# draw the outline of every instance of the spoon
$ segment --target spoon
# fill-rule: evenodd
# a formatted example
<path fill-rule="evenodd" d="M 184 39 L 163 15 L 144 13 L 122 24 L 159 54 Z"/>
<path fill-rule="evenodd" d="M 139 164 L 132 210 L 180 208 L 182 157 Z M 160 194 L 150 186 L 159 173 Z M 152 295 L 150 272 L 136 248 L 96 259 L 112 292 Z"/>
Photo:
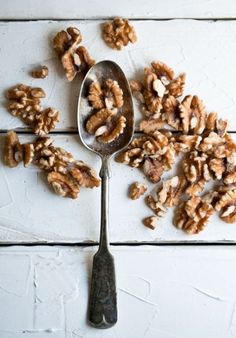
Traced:
<path fill-rule="evenodd" d="M 89 70 L 84 79 L 81 86 L 78 104 L 78 129 L 81 140 L 85 147 L 99 155 L 102 161 L 101 169 L 99 174 L 101 178 L 101 219 L 99 248 L 93 259 L 93 265 L 89 304 L 89 321 L 95 328 L 108 328 L 114 325 L 117 321 L 117 307 L 116 288 L 114 259 L 109 250 L 108 233 L 108 191 L 109 179 L 111 175 L 109 165 L 112 156 L 127 146 L 130 142 L 132 138 L 134 130 L 134 118 L 132 97 L 128 81 L 120 67 L 113 61 L 105 60 L 97 63 Z M 107 79 L 112 79 L 117 81 L 123 92 L 124 106 L 120 108 L 120 112 L 126 119 L 126 126 L 123 133 L 111 143 L 102 143 L 97 141 L 95 136 L 88 133 L 85 128 L 85 124 L 88 117 L 91 112 L 91 108 L 87 98 L 89 86 L 94 80 L 100 83 Z"/>

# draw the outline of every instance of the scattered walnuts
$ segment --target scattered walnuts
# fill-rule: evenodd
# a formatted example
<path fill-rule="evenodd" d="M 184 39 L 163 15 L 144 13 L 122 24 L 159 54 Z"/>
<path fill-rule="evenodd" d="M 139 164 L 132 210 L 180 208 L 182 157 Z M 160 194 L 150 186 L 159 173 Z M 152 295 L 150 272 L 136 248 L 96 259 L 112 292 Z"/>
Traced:
<path fill-rule="evenodd" d="M 125 46 L 127 46 L 129 42 L 134 43 L 137 41 L 137 36 L 134 28 L 130 23 L 128 19 L 124 19 L 119 17 L 115 17 L 111 22 L 104 23 L 102 29 L 102 34 L 103 38 L 107 45 L 113 49 L 120 50 Z"/>
<path fill-rule="evenodd" d="M 18 117 L 26 124 L 32 127 L 35 134 L 40 135 L 44 135 L 48 133 L 55 128 L 57 122 L 59 122 L 59 113 L 56 109 L 50 108 L 43 109 L 41 106 L 41 99 L 46 96 L 44 91 L 40 88 L 35 88 L 22 84 L 20 84 L 8 90 L 7 94 L 7 98 L 10 100 L 8 108 L 12 115 Z"/>
<path fill-rule="evenodd" d="M 79 72 L 86 74 L 89 69 L 95 62 L 95 60 L 91 58 L 87 50 L 84 46 L 79 46 L 82 40 L 82 36 L 78 28 L 73 27 L 69 27 L 66 31 L 61 31 L 57 33 L 53 40 L 53 46 L 65 70 L 68 81 L 72 81 Z"/>
<path fill-rule="evenodd" d="M 180 101 L 179 97 L 183 95 L 185 80 L 185 73 L 175 77 L 173 70 L 162 62 L 152 62 L 150 68 L 144 68 L 144 81 L 134 80 L 130 82 L 131 90 L 141 104 L 144 116 L 139 125 L 139 129 L 145 134 L 134 138 L 128 147 L 117 156 L 116 161 L 135 167 L 141 168 L 150 181 L 156 183 L 160 181 L 164 172 L 170 170 L 175 162 L 177 156 L 181 157 L 180 165 L 177 169 L 182 171 L 179 175 L 164 181 L 157 191 L 156 196 L 148 195 L 145 201 L 157 217 L 162 217 L 166 212 L 168 207 L 176 206 L 177 208 L 174 220 L 175 225 L 188 233 L 195 234 L 202 231 L 215 209 L 220 212 L 220 218 L 227 223 L 236 222 L 236 145 L 227 131 L 227 121 L 218 118 L 218 114 L 214 112 L 207 113 L 203 103 L 196 95 L 187 95 Z M 208 181 L 217 181 L 216 189 L 205 194 L 204 190 Z M 143 221 L 148 226 L 154 229 L 152 215 Z M 179 132 L 171 134 L 170 128 Z M 204 195 L 199 196 L 203 191 Z"/>
<path fill-rule="evenodd" d="M 52 140 L 48 137 L 41 137 L 31 143 L 21 144 L 15 132 L 11 131 L 6 135 L 4 155 L 5 164 L 10 167 L 16 167 L 22 160 L 25 166 L 28 166 L 31 162 L 47 173 L 48 182 L 52 187 L 57 195 L 66 197 L 75 198 L 79 195 L 80 187 L 85 187 L 89 188 L 98 187 L 100 184 L 100 179 L 98 179 L 95 171 L 82 161 L 77 161 L 73 158 L 72 154 L 59 147 L 52 146 Z"/>

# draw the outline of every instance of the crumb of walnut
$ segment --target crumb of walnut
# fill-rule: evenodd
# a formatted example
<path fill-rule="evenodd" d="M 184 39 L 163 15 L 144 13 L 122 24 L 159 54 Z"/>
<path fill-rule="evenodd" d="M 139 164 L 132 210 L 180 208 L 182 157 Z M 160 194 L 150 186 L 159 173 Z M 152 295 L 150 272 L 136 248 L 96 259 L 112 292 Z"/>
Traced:
<path fill-rule="evenodd" d="M 86 129 L 89 134 L 95 134 L 95 133 L 97 130 L 99 128 L 104 125 L 105 125 L 111 121 L 112 116 L 114 116 L 117 112 L 117 111 L 113 109 L 113 110 L 105 108 L 103 108 L 90 116 L 86 123 Z"/>
<path fill-rule="evenodd" d="M 183 100 L 179 106 L 181 121 L 181 122 L 183 133 L 187 134 L 188 133 L 192 131 L 195 134 L 200 134 L 204 131 L 206 122 L 206 117 L 205 108 L 202 102 L 198 97 L 194 95 L 195 96 L 187 95 Z"/>
<path fill-rule="evenodd" d="M 102 135 L 97 137 L 98 142 L 107 143 L 113 142 L 116 139 L 123 133 L 126 126 L 126 119 L 124 116 L 120 116 L 115 120 L 112 121 L 110 129 L 108 126 L 107 132 L 106 130 Z"/>
<path fill-rule="evenodd" d="M 93 169 L 82 161 L 76 161 L 70 166 L 68 171 L 73 178 L 80 186 L 90 188 L 96 187 L 100 186 L 100 180 L 97 176 L 95 170 Z"/>
<path fill-rule="evenodd" d="M 91 66 L 96 62 L 90 56 L 87 50 L 84 46 L 80 46 L 81 40 L 82 42 L 82 37 L 80 32 L 77 28 L 73 27 L 69 27 L 66 31 L 62 31 L 56 34 L 53 40 L 53 47 L 62 63 L 63 67 L 65 70 L 68 81 L 72 81 L 79 72 L 86 73 Z"/>
<path fill-rule="evenodd" d="M 146 217 L 143 221 L 143 224 L 147 227 L 153 230 L 156 228 L 158 219 L 156 216 L 148 216 L 150 217 Z"/>
<path fill-rule="evenodd" d="M 155 183 L 159 182 L 164 171 L 164 167 L 162 162 L 160 160 L 149 157 L 144 160 L 143 166 L 142 168 L 144 173 L 151 182 Z"/>
<path fill-rule="evenodd" d="M 41 98 L 44 98 L 46 96 L 44 91 L 40 88 L 35 88 L 21 84 L 8 90 L 7 96 L 10 101 L 9 106 L 9 110 L 13 116 L 19 117 L 25 124 L 33 128 L 33 132 L 38 135 L 42 135 L 49 132 L 55 128 L 56 124 L 59 120 L 59 112 L 52 108 L 43 109 L 41 106 Z"/>
<path fill-rule="evenodd" d="M 43 79 L 47 77 L 49 73 L 48 67 L 47 66 L 43 66 L 41 67 L 36 69 L 31 72 L 32 77 L 35 78 L 39 79 Z"/>
<path fill-rule="evenodd" d="M 118 83 L 118 82 L 111 79 L 106 79 L 102 85 L 101 86 L 99 82 L 92 82 L 89 87 L 89 92 L 88 99 L 93 108 L 100 109 L 105 108 L 109 109 L 116 108 L 120 108 L 122 107 L 124 102 L 123 99 L 123 92 Z"/>
<path fill-rule="evenodd" d="M 73 199 L 77 198 L 80 190 L 79 186 L 67 175 L 52 171 L 47 176 L 48 183 L 50 184 L 57 195 L 64 197 L 69 197 Z"/>
<path fill-rule="evenodd" d="M 147 190 L 147 186 L 143 184 L 138 182 L 134 182 L 134 183 L 130 185 L 129 190 L 129 197 L 133 200 L 139 199 Z"/>
<path fill-rule="evenodd" d="M 102 27 L 102 34 L 103 38 L 107 45 L 113 49 L 120 50 L 125 46 L 127 46 L 129 42 L 134 43 L 137 41 L 137 36 L 134 28 L 130 23 L 128 19 L 124 19 L 119 17 L 117 17 L 112 20 L 114 21 L 106 22 Z"/>
<path fill-rule="evenodd" d="M 22 161 L 23 157 L 23 151 L 22 146 L 17 135 L 14 131 L 9 131 L 11 132 L 8 132 L 5 139 L 4 156 L 4 161 L 7 166 L 12 168 L 15 167 Z"/>
<path fill-rule="evenodd" d="M 174 225 L 178 228 L 183 230 L 189 234 L 196 234 L 203 230 L 214 211 L 212 205 L 206 202 L 198 196 L 193 196 L 188 200 L 180 203 L 177 208 L 174 219 Z"/>

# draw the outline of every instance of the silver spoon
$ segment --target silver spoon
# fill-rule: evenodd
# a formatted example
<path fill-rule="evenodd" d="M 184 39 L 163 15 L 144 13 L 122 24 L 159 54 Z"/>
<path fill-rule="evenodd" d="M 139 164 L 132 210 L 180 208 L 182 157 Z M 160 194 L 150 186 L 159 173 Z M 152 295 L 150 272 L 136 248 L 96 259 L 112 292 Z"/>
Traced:
<path fill-rule="evenodd" d="M 117 308 L 116 291 L 115 272 L 114 259 L 109 250 L 109 245 L 107 232 L 108 222 L 108 186 L 110 175 L 109 163 L 112 156 L 119 151 L 128 145 L 132 138 L 134 130 L 134 118 L 132 97 L 128 81 L 120 67 L 114 61 L 104 60 L 94 65 L 88 72 L 82 83 L 78 103 L 78 129 L 81 140 L 85 147 L 99 155 L 102 161 L 101 169 L 99 174 L 101 178 L 101 222 L 99 248 L 93 259 L 93 268 L 90 292 L 89 309 L 89 322 L 94 326 L 98 328 L 108 328 L 114 325 L 117 321 Z M 124 105 L 119 111 L 126 119 L 126 126 L 123 133 L 117 139 L 110 143 L 99 143 L 93 135 L 88 134 L 85 128 L 85 122 L 91 112 L 91 107 L 88 102 L 87 98 L 89 85 L 94 81 L 101 83 L 108 78 L 116 80 L 123 91 Z"/>

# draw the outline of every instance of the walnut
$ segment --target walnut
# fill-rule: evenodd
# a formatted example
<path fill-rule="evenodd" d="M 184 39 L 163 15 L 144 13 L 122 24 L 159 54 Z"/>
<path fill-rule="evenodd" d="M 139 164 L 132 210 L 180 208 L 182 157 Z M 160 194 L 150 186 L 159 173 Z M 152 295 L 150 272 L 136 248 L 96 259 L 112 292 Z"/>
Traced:
<path fill-rule="evenodd" d="M 211 204 L 208 203 L 199 197 L 193 196 L 188 200 L 180 203 L 177 208 L 174 219 L 174 225 L 178 228 L 183 230 L 189 234 L 196 234 L 203 230 L 211 215 L 213 214 L 214 210 Z"/>
<path fill-rule="evenodd" d="M 141 183 L 137 182 L 136 182 L 132 184 L 131 185 L 129 189 L 129 197 L 134 200 L 139 199 L 147 190 L 147 186 Z"/>
<path fill-rule="evenodd" d="M 220 218 L 227 223 L 234 223 L 236 220 L 236 186 L 234 185 L 235 186 L 232 185 L 229 189 L 224 192 L 223 191 L 219 193 L 219 198 L 215 205 L 215 210 L 221 212 L 220 214 Z"/>
<path fill-rule="evenodd" d="M 137 36 L 134 28 L 130 23 L 128 19 L 125 19 L 117 17 L 110 22 L 105 23 L 102 28 L 102 34 L 103 38 L 107 45 L 113 49 L 120 50 L 125 46 L 127 46 L 129 42 L 134 43 L 137 41 Z"/>
<path fill-rule="evenodd" d="M 98 187 L 100 184 L 100 179 L 98 179 L 95 170 L 90 167 L 82 161 L 76 161 L 69 167 L 68 171 L 73 178 L 80 186 L 89 188 Z"/>
<path fill-rule="evenodd" d="M 189 152 L 196 149 L 199 145 L 202 139 L 202 137 L 198 135 L 181 135 L 176 137 L 175 137 L 173 141 L 174 143 L 174 147 L 177 153 L 184 153 Z"/>
<path fill-rule="evenodd" d="M 118 83 L 118 82 L 111 79 L 107 79 L 102 86 L 97 82 L 92 82 L 89 87 L 89 92 L 88 99 L 90 102 L 93 108 L 100 109 L 105 108 L 109 109 L 116 108 L 120 108 L 122 107 L 124 102 L 123 99 L 123 92 Z"/>
<path fill-rule="evenodd" d="M 157 159 L 154 159 L 149 157 L 145 159 L 143 165 L 143 171 L 144 173 L 148 178 L 151 182 L 155 183 L 159 182 L 164 171 L 164 167 L 161 161 Z"/>
<path fill-rule="evenodd" d="M 206 128 L 207 130 L 216 132 L 219 136 L 224 136 L 226 132 L 228 124 L 228 122 L 224 120 L 220 119 L 218 119 L 218 117 L 217 113 L 211 113 L 207 115 L 206 124 Z"/>
<path fill-rule="evenodd" d="M 162 187 L 157 191 L 156 198 L 150 195 L 147 198 L 147 203 L 150 208 L 154 211 L 157 216 L 162 217 L 167 210 L 167 207 L 171 207 L 176 205 L 180 202 L 179 201 L 181 195 L 184 191 L 187 183 L 184 177 L 180 177 L 176 176 L 172 178 L 163 182 Z"/>
<path fill-rule="evenodd" d="M 47 77 L 49 72 L 48 67 L 44 66 L 41 67 L 32 71 L 31 74 L 33 78 L 39 78 L 43 79 Z"/>
<path fill-rule="evenodd" d="M 9 131 L 11 132 L 8 132 L 5 139 L 4 156 L 4 161 L 7 166 L 12 168 L 15 167 L 22 161 L 23 157 L 23 151 L 22 146 L 19 141 L 19 139 L 17 135 L 14 131 Z"/>
<path fill-rule="evenodd" d="M 172 166 L 174 162 L 175 156 L 175 152 L 173 144 L 170 141 L 171 133 L 167 133 L 156 131 L 151 135 L 144 135 L 140 137 L 135 138 L 130 144 L 126 150 L 120 153 L 116 159 L 119 162 L 128 164 L 134 167 L 142 167 L 145 174 L 151 181 L 155 183 L 159 181 L 162 174 L 165 170 L 169 170 Z"/>
<path fill-rule="evenodd" d="M 68 27 L 67 31 L 61 31 L 54 37 L 53 42 L 53 47 L 62 63 L 63 66 L 66 72 L 67 80 L 72 81 L 79 72 L 86 73 L 88 70 L 95 62 L 90 56 L 88 52 L 85 47 L 78 45 L 82 42 L 82 37 L 80 32 L 77 28 L 73 27 Z"/>
<path fill-rule="evenodd" d="M 112 116 L 116 114 L 116 111 L 110 109 L 104 108 L 93 114 L 92 114 L 90 118 L 87 120 L 86 125 L 86 129 L 89 134 L 95 134 L 96 130 L 102 126 L 105 125 L 111 121 Z"/>
<path fill-rule="evenodd" d="M 206 182 L 212 179 L 212 175 L 209 168 L 208 163 L 208 157 L 205 153 L 200 154 L 196 151 L 192 151 L 187 155 L 182 164 L 183 171 L 187 180 L 190 184 L 191 185 L 187 188 L 186 193 L 191 196 L 196 195 L 203 190 Z"/>
<path fill-rule="evenodd" d="M 146 134 L 151 134 L 157 130 L 159 130 L 163 128 L 164 126 L 164 122 L 160 119 L 156 119 L 150 118 L 148 119 L 144 119 L 140 122 L 139 129 L 139 130 L 144 132 Z"/>
<path fill-rule="evenodd" d="M 126 126 L 126 118 L 123 116 L 121 116 L 117 118 L 118 119 L 112 121 L 111 127 L 108 127 L 107 131 L 105 131 L 102 135 L 97 138 L 98 141 L 104 143 L 108 143 L 112 142 L 116 139 L 123 133 Z"/>
<path fill-rule="evenodd" d="M 156 228 L 157 224 L 157 222 L 158 218 L 155 216 L 149 216 L 151 217 L 147 217 L 143 220 L 143 224 L 147 227 L 153 230 Z"/>
<path fill-rule="evenodd" d="M 183 133 L 188 134 L 186 133 L 192 132 L 195 134 L 201 134 L 204 130 L 205 129 L 206 117 L 205 108 L 201 100 L 196 96 L 187 95 L 183 100 L 179 106 L 181 121 Z"/>
<path fill-rule="evenodd" d="M 43 110 L 41 106 L 41 98 L 45 98 L 45 92 L 40 88 L 34 88 L 21 84 L 14 87 L 9 90 L 7 96 L 11 101 L 9 105 L 9 109 L 13 116 L 17 116 L 26 124 L 33 128 L 33 132 L 39 135 L 45 134 L 49 132 L 55 128 L 56 124 L 59 120 L 59 112 L 52 108 L 48 108 Z"/>
<path fill-rule="evenodd" d="M 79 186 L 71 179 L 66 175 L 56 172 L 53 171 L 48 174 L 47 178 L 48 182 L 52 187 L 57 195 L 64 197 L 69 197 L 73 199 L 77 198 L 78 195 L 80 190 Z"/>
<path fill-rule="evenodd" d="M 22 145 L 23 149 L 23 158 L 24 166 L 26 167 L 33 162 L 35 154 L 35 152 L 34 145 L 31 143 L 27 143 Z"/>
<path fill-rule="evenodd" d="M 143 83 L 139 81 L 133 80 L 130 83 L 132 91 L 140 100 L 143 104 L 143 112 L 146 117 L 151 117 L 157 119 L 161 117 L 163 121 L 169 123 L 177 130 L 180 122 L 180 118 L 174 120 L 174 116 L 179 115 L 179 111 L 177 115 L 177 112 L 179 103 L 176 101 L 176 97 L 182 96 L 185 82 L 185 74 L 181 74 L 176 78 L 174 78 L 174 71 L 169 67 L 165 64 L 161 62 L 151 62 L 151 68 L 145 68 L 144 73 L 144 79 Z M 173 99 L 169 99 L 170 96 Z"/>
<path fill-rule="evenodd" d="M 46 134 L 50 132 L 51 130 L 55 129 L 56 123 L 59 122 L 60 118 L 60 116 L 59 112 L 55 109 L 51 108 L 48 108 L 35 115 L 36 122 L 35 125 L 33 129 L 34 133 L 41 136 Z"/>

